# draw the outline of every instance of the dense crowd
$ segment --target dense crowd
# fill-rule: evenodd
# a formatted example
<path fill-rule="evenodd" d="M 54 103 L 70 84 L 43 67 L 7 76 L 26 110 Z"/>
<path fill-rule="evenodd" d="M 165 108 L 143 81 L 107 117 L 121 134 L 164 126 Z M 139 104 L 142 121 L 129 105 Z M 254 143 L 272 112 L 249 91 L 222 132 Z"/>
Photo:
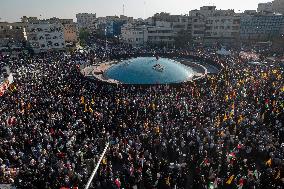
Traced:
<path fill-rule="evenodd" d="M 284 73 L 282 68 L 277 65 L 272 66 L 248 64 L 236 55 L 224 59 L 206 52 L 197 51 L 194 55 L 207 57 L 224 66 L 219 74 L 209 75 L 198 81 L 184 83 L 177 86 L 166 85 L 144 86 L 122 85 L 109 85 L 94 81 L 90 81 L 82 76 L 75 62 L 88 61 L 104 51 L 102 47 L 98 52 L 82 53 L 76 52 L 67 56 L 63 53 L 48 53 L 32 56 L 22 56 L 16 59 L 2 58 L 2 64 L 8 65 L 14 74 L 14 82 L 0 99 L 0 183 L 12 183 L 18 188 L 82 188 L 86 184 L 94 166 L 93 159 L 98 160 L 107 142 L 109 146 L 92 184 L 94 188 L 132 189 L 203 188 L 282 188 L 284 183 L 283 176 L 284 142 Z M 111 55 L 116 58 L 121 55 L 135 54 L 142 49 L 124 52 L 120 47 L 110 50 Z M 185 55 L 190 53 L 174 50 L 166 52 Z M 150 52 L 158 53 L 154 49 Z M 142 54 L 148 51 L 143 49 Z"/>

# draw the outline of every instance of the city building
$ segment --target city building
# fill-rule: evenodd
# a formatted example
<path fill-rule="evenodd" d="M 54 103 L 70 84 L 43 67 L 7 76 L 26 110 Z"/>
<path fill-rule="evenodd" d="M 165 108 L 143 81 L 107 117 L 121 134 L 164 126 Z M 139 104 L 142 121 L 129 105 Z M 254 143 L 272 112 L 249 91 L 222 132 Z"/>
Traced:
<path fill-rule="evenodd" d="M 121 27 L 128 22 L 124 21 L 125 20 L 110 20 L 112 21 L 107 21 L 106 26 L 106 35 L 109 37 L 119 36 L 121 33 Z"/>
<path fill-rule="evenodd" d="M 257 11 L 260 12 L 266 12 L 279 13 L 284 14 L 284 0 L 273 0 L 275 1 L 264 3 L 260 3 L 259 2 Z"/>
<path fill-rule="evenodd" d="M 144 25 L 138 25 L 138 26 L 130 24 L 126 24 L 122 26 L 121 31 L 121 37 L 120 37 L 122 42 L 129 44 L 133 46 L 142 46 L 146 44 L 147 42 L 146 34 L 147 32 L 147 27 Z"/>
<path fill-rule="evenodd" d="M 204 43 L 207 44 L 219 43 L 224 44 L 231 44 L 231 45 L 239 41 L 240 35 L 240 17 L 238 16 L 211 16 L 206 19 L 206 24 L 204 38 Z"/>
<path fill-rule="evenodd" d="M 114 16 L 98 17 L 95 22 L 95 26 L 96 32 L 103 34 L 105 34 L 109 37 L 115 37 L 120 35 L 121 33 L 121 29 L 123 25 L 129 23 L 133 23 L 134 21 L 133 17 L 129 17 L 122 15 L 118 16 Z"/>
<path fill-rule="evenodd" d="M 273 12 L 273 8 L 272 4 L 273 6 L 272 2 L 269 2 L 265 3 L 259 3 L 258 6 L 257 11 L 260 12 Z"/>
<path fill-rule="evenodd" d="M 192 28 L 188 29 L 191 33 L 192 38 L 195 43 L 206 43 L 209 45 L 215 43 L 217 41 L 224 42 L 231 41 L 232 36 L 236 36 L 235 31 L 231 31 L 231 28 L 235 28 L 235 22 L 233 22 L 235 14 L 234 10 L 231 9 L 227 10 L 217 10 L 215 6 L 204 6 L 199 8 L 201 10 L 193 10 L 189 11 L 189 22 L 188 26 Z M 230 28 L 230 32 L 226 30 Z"/>
<path fill-rule="evenodd" d="M 159 45 L 169 46 L 173 45 L 174 41 L 174 33 L 172 28 L 170 27 L 151 26 L 141 25 L 143 26 L 138 26 L 130 24 L 125 24 L 122 28 L 121 40 L 124 42 L 133 46 L 152 45 L 156 45 L 161 44 Z"/>
<path fill-rule="evenodd" d="M 59 19 L 59 22 L 63 25 L 64 31 L 64 37 L 65 43 L 71 45 L 75 45 L 78 41 L 78 32 L 76 23 L 74 23 L 73 19 Z"/>
<path fill-rule="evenodd" d="M 147 40 L 146 40 L 149 45 L 153 44 L 157 45 L 158 44 L 166 46 L 170 46 L 173 45 L 174 41 L 174 38 L 175 34 L 172 28 L 173 27 L 166 27 L 152 26 L 148 26 L 146 31 L 147 31 L 145 36 Z"/>
<path fill-rule="evenodd" d="M 77 15 L 76 13 L 77 22 L 77 26 L 79 30 L 84 29 L 86 29 L 92 31 L 94 29 L 96 20 L 96 14 L 88 13 L 78 13 Z"/>
<path fill-rule="evenodd" d="M 62 50 L 66 48 L 64 37 L 64 28 L 61 22 L 57 22 L 51 19 L 52 20 L 37 20 L 32 22 L 28 22 L 25 31 L 26 38 L 34 52 L 36 53 L 43 52 L 51 50 Z"/>
<path fill-rule="evenodd" d="M 24 33 L 24 24 L 19 22 L 13 23 L 4 22 L 0 22 L 0 49 L 13 49 L 20 48 L 22 47 L 24 42 L 25 42 Z"/>
<path fill-rule="evenodd" d="M 261 15 L 245 15 L 241 16 L 240 23 L 240 37 L 242 41 L 265 41 L 272 40 L 272 39 L 280 37 L 284 27 L 284 16 L 282 15 L 271 15 L 273 14 L 268 15 L 264 15 L 260 14 Z"/>

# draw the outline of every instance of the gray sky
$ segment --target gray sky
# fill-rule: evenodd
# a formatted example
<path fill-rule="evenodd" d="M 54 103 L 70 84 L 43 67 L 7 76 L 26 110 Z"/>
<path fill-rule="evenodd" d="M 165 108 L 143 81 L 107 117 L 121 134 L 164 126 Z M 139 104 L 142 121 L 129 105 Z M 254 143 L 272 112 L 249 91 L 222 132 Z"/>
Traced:
<path fill-rule="evenodd" d="M 270 1 L 268 0 L 0 0 L 0 22 L 7 21 L 11 22 L 20 20 L 23 15 L 30 16 L 36 16 L 40 18 L 49 18 L 54 16 L 61 18 L 75 18 L 75 14 L 80 12 L 97 13 L 97 17 L 111 15 L 121 15 L 123 11 L 123 4 L 125 4 L 125 16 L 131 16 L 138 18 L 150 17 L 157 12 L 168 12 L 172 14 L 187 14 L 189 10 L 195 9 L 199 9 L 199 7 L 206 5 L 213 5 L 217 6 L 217 9 L 233 9 L 237 12 L 245 10 L 256 10 L 258 3 Z"/>

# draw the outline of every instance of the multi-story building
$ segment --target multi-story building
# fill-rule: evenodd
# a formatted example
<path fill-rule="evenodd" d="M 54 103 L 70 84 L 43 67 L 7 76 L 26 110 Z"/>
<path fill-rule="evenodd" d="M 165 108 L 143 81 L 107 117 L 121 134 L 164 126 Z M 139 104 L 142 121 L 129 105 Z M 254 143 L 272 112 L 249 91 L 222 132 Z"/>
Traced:
<path fill-rule="evenodd" d="M 284 14 L 284 0 L 273 0 L 275 1 L 264 3 L 259 3 L 258 6 L 258 12 L 271 12 Z"/>
<path fill-rule="evenodd" d="M 240 25 L 240 17 L 238 16 L 209 16 L 211 17 L 207 17 L 205 30 L 204 41 L 205 44 L 219 43 L 226 44 L 233 44 L 239 41 Z"/>
<path fill-rule="evenodd" d="M 199 8 L 201 9 L 199 10 L 195 10 L 189 11 L 189 25 L 192 37 L 194 41 L 195 42 L 199 43 L 203 43 L 205 39 L 206 38 L 207 38 L 206 43 L 215 43 L 217 39 L 217 41 L 223 41 L 220 39 L 224 39 L 224 36 L 228 36 L 229 39 L 230 37 L 229 33 L 234 36 L 233 32 L 227 31 L 226 28 L 230 27 L 230 28 L 234 26 L 233 22 L 232 21 L 235 14 L 234 10 L 231 9 L 227 10 L 216 10 L 216 6 L 204 6 Z"/>
<path fill-rule="evenodd" d="M 280 37 L 282 31 L 284 27 L 284 16 L 282 15 L 275 15 L 269 14 L 271 15 L 245 15 L 241 16 L 240 23 L 240 36 L 243 41 L 266 41 L 271 40 L 275 38 Z"/>
<path fill-rule="evenodd" d="M 133 23 L 134 20 L 133 17 L 129 17 L 122 15 L 118 16 L 114 16 L 98 17 L 95 22 L 95 28 L 97 32 L 103 34 L 106 32 L 106 35 L 109 37 L 119 36 L 121 33 L 121 27 L 125 24 L 129 23 Z"/>
<path fill-rule="evenodd" d="M 119 36 L 121 33 L 121 27 L 128 22 L 124 21 L 125 20 L 110 20 L 112 21 L 107 21 L 106 26 L 106 35 L 110 37 Z"/>
<path fill-rule="evenodd" d="M 274 0 L 272 4 L 274 5 L 272 5 L 274 12 L 284 14 L 284 0 Z"/>
<path fill-rule="evenodd" d="M 25 40 L 24 36 L 23 27 L 24 29 L 24 24 L 19 22 L 13 23 L 1 22 L 0 25 L 0 48 L 18 48 L 22 47 Z"/>
<path fill-rule="evenodd" d="M 205 16 L 200 14 L 196 14 L 194 17 L 193 15 L 190 17 L 191 21 L 191 35 L 194 41 L 198 43 L 204 42 L 203 41 L 203 40 L 205 32 L 205 28 L 206 18 Z"/>
<path fill-rule="evenodd" d="M 259 3 L 258 6 L 257 11 L 260 12 L 273 12 L 272 2 L 268 2 L 266 3 Z"/>
<path fill-rule="evenodd" d="M 128 44 L 130 44 L 134 46 L 140 46 L 148 44 L 148 45 L 155 44 L 162 44 L 166 46 L 173 45 L 174 41 L 174 33 L 172 28 L 170 27 L 149 26 L 145 26 L 145 25 L 141 26 L 137 26 L 129 24 L 128 25 L 124 25 L 122 28 L 122 32 L 121 37 L 122 41 Z"/>
<path fill-rule="evenodd" d="M 175 34 L 172 28 L 173 27 L 166 27 L 148 26 L 146 32 L 147 42 L 150 44 L 161 44 L 166 46 L 173 45 L 174 41 L 174 38 Z"/>
<path fill-rule="evenodd" d="M 141 46 L 146 44 L 147 43 L 147 39 L 146 35 L 147 31 L 147 27 L 144 25 L 140 25 L 138 26 L 130 24 L 126 24 L 122 26 L 121 31 L 121 38 L 122 42 L 129 44 L 133 46 Z"/>
<path fill-rule="evenodd" d="M 53 20 L 36 20 L 38 21 L 28 22 L 26 27 L 25 30 L 26 37 L 31 46 L 31 47 L 35 52 L 35 53 L 48 51 L 51 50 L 62 50 L 66 48 L 64 37 L 64 28 L 61 22 L 56 22 Z"/>
<path fill-rule="evenodd" d="M 96 14 L 88 13 L 79 13 L 77 14 L 76 15 L 77 21 L 77 25 L 79 30 L 82 29 L 93 30 L 95 26 L 96 18 Z"/>
<path fill-rule="evenodd" d="M 66 43 L 67 44 L 68 44 L 72 43 L 73 45 L 77 43 L 78 41 L 78 32 L 77 28 L 76 23 L 73 22 L 73 19 L 59 19 L 59 22 L 63 25 L 64 31 L 64 39 Z"/>

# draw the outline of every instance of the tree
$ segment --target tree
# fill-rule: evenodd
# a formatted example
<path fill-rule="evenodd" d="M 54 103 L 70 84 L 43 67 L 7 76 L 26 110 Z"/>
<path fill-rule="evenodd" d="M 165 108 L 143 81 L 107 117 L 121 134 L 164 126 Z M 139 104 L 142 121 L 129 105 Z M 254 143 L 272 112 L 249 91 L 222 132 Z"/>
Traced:
<path fill-rule="evenodd" d="M 85 46 L 87 42 L 90 35 L 89 31 L 84 29 L 81 29 L 79 32 L 79 36 L 80 44 L 81 46 Z"/>
<path fill-rule="evenodd" d="M 184 48 L 188 46 L 188 44 L 192 44 L 193 40 L 192 39 L 191 33 L 189 33 L 189 32 L 185 30 L 180 30 L 182 31 L 179 31 L 174 39 L 175 39 L 175 46 L 177 47 Z"/>

